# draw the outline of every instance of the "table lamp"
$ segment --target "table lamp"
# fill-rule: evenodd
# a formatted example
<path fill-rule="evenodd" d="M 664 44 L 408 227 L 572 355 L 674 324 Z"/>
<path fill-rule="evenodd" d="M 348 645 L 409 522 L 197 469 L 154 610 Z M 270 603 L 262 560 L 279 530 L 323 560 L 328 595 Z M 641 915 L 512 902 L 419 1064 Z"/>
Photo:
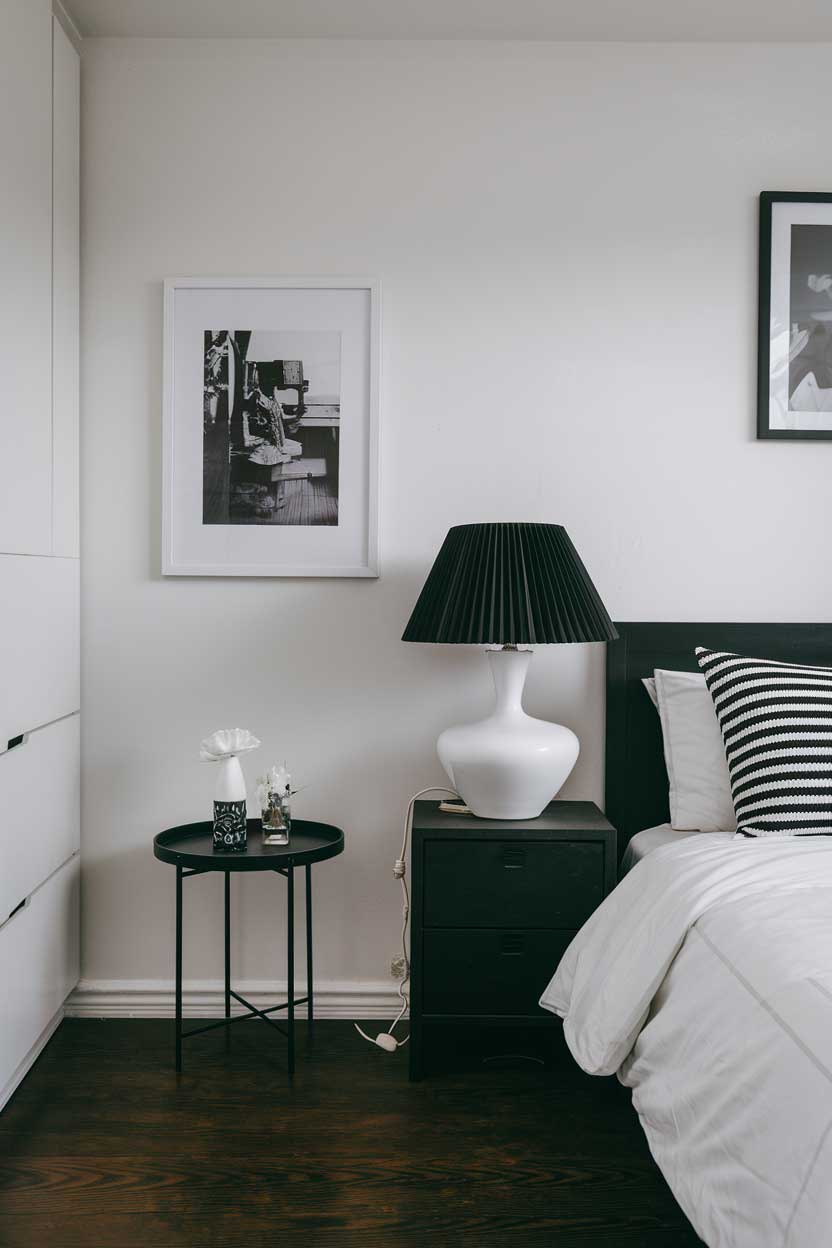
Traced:
<path fill-rule="evenodd" d="M 451 527 L 432 567 L 403 634 L 404 641 L 490 646 L 487 652 L 496 691 L 496 705 L 490 717 L 446 729 L 437 740 L 437 752 L 451 783 L 475 816 L 496 819 L 534 819 L 556 795 L 573 769 L 579 753 L 578 737 L 566 727 L 528 716 L 522 709 L 522 694 L 532 652 L 519 646 L 615 640 L 617 632 L 587 572 L 563 526 L 528 523 L 492 523 Z"/>

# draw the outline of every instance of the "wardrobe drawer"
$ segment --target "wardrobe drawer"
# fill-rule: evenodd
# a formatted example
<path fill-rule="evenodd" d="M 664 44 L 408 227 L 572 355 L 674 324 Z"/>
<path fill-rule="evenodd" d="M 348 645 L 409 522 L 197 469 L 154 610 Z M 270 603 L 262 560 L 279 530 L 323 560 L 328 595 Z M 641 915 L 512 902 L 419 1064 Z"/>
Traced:
<path fill-rule="evenodd" d="M 574 931 L 533 931 L 526 929 L 460 930 L 426 930 L 423 934 L 424 993 L 422 1003 L 422 1014 L 498 1016 L 546 1016 L 538 1004 L 539 998 L 552 976 L 562 955 L 575 935 Z"/>
<path fill-rule="evenodd" d="M 2 382 L 0 412 L 0 549 L 48 556 L 51 550 L 51 443 L 52 205 L 52 106 L 51 4 L 19 0 L 0 5 L 0 115 L 2 119 L 2 190 L 0 194 L 0 339 L 2 355 Z"/>
<path fill-rule="evenodd" d="M 77 982 L 79 970 L 79 857 L 75 855 L 33 895 L 25 906 L 11 917 L 0 930 L 0 995 L 3 1001 L 2 1025 L 0 1029 L 0 1106 L 15 1085 L 15 1073 Z"/>
<path fill-rule="evenodd" d="M 0 750 L 5 749 L 8 740 L 79 709 L 80 700 L 79 653 L 79 562 L 74 559 L 0 556 L 0 670 Z"/>
<path fill-rule="evenodd" d="M 4 863 L 0 876 L 0 922 L 80 847 L 80 716 L 74 715 L 32 733 L 23 744 L 0 755 L 0 862 Z"/>
<path fill-rule="evenodd" d="M 425 841 L 424 854 L 424 922 L 425 926 L 452 927 L 487 926 L 498 922 L 500 926 L 578 929 L 604 898 L 604 842 L 512 840 L 488 841 Z"/>

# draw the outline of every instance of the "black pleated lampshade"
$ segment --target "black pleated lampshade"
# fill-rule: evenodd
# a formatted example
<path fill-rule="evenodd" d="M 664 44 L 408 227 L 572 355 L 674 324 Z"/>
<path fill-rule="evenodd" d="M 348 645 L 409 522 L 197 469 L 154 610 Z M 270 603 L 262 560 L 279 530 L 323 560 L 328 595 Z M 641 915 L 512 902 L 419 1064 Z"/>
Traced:
<path fill-rule="evenodd" d="M 528 523 L 465 524 L 450 529 L 431 569 L 403 635 L 404 641 L 462 644 L 500 644 L 505 645 L 610 641 L 617 637 L 616 630 L 578 554 L 563 526 Z"/>

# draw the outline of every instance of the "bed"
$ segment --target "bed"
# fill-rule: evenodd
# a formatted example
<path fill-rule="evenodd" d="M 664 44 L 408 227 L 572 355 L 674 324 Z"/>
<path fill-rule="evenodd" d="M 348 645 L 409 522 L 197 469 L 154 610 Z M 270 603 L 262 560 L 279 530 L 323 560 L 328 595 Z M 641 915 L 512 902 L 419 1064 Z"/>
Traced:
<path fill-rule="evenodd" d="M 832 665 L 832 625 L 617 624 L 620 639 L 608 647 L 606 809 L 620 833 L 624 877 L 568 948 L 540 1003 L 564 1017 L 564 1033 L 575 1059 L 589 1073 L 616 1075 L 629 1088 L 654 1157 L 697 1233 L 712 1248 L 819 1248 L 832 1240 L 832 838 L 749 840 L 719 833 L 674 834 L 668 826 L 667 782 L 658 717 L 640 682 L 656 668 L 694 670 L 696 644 L 792 662 Z"/>
<path fill-rule="evenodd" d="M 692 830 L 676 830 L 668 822 L 654 827 L 645 829 L 635 834 L 628 842 L 621 858 L 619 869 L 619 878 L 623 876 L 652 851 L 665 845 L 678 844 L 684 839 L 701 834 Z M 730 831 L 720 833 L 710 833 L 706 835 L 717 836 L 724 840 L 731 840 L 734 836 Z"/>

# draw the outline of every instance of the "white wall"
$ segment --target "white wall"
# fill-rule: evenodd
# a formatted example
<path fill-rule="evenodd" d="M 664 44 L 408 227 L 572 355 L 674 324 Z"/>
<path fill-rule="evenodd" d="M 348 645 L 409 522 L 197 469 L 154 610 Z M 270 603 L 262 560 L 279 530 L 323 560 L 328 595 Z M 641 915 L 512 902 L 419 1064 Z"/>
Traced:
<path fill-rule="evenodd" d="M 398 891 L 390 876 L 407 795 L 442 778 L 432 741 L 446 723 L 485 712 L 489 699 L 487 667 L 478 653 L 404 645 L 398 638 L 435 552 L 451 523 L 519 519 L 564 523 L 617 618 L 817 620 L 832 617 L 832 578 L 828 574 L 830 445 L 755 443 L 756 197 L 760 189 L 829 189 L 825 121 L 832 105 L 829 47 L 419 44 L 97 40 L 85 44 L 83 207 L 83 470 L 85 790 L 84 976 L 95 980 L 171 977 L 174 873 L 151 858 L 150 837 L 163 826 L 210 815 L 214 773 L 196 760 L 199 738 L 218 725 L 243 724 L 264 739 L 245 770 L 285 757 L 306 789 L 296 808 L 345 827 L 347 855 L 318 869 L 318 969 L 323 981 L 382 980 L 397 941 Z M 161 283 L 166 274 L 375 273 L 384 283 L 381 523 L 383 573 L 379 582 L 164 580 L 159 576 Z M 603 654 L 596 648 L 551 647 L 536 656 L 526 705 L 579 731 L 584 750 L 565 794 L 598 799 L 602 796 Z M 270 879 L 235 880 L 237 972 L 248 979 L 282 974 L 282 898 Z M 210 980 L 222 973 L 218 879 L 187 885 L 186 974 Z"/>

